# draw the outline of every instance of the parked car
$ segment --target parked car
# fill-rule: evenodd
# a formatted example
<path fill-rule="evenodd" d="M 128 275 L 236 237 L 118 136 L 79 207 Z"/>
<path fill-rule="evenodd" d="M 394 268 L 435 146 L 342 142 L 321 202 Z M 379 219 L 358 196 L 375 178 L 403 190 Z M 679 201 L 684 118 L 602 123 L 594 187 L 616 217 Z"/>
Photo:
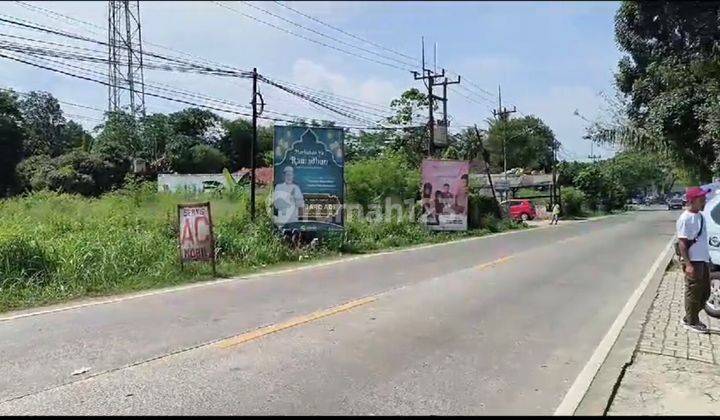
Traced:
<path fill-rule="evenodd" d="M 537 215 L 536 210 L 534 206 L 530 200 L 526 199 L 515 199 L 513 200 L 509 200 L 509 208 L 510 217 L 515 220 L 520 220 L 525 221 L 534 219 Z M 504 207 L 508 202 L 505 201 L 500 204 Z"/>
<path fill-rule="evenodd" d="M 667 203 L 668 210 L 681 209 L 682 209 L 684 205 L 684 201 L 683 199 L 678 197 L 675 197 L 668 200 Z"/>

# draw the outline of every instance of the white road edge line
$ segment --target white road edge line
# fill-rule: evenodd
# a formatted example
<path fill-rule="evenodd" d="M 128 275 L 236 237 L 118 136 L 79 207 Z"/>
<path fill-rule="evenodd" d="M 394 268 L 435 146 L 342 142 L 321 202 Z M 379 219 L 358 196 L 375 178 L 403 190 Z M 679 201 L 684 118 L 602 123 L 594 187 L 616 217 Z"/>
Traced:
<path fill-rule="evenodd" d="M 322 262 L 279 270 L 264 271 L 243 276 L 238 276 L 225 279 L 213 280 L 137 293 L 118 297 L 59 307 L 51 309 L 0 317 L 0 322 L 9 321 L 88 307 L 114 303 L 146 297 L 216 285 L 243 280 L 249 280 L 255 278 L 311 269 L 368 258 L 373 258 L 388 255 L 442 246 L 446 246 L 471 241 L 488 239 L 501 236 L 523 232 L 530 232 L 546 228 L 546 226 L 539 226 L 528 229 L 522 229 L 496 233 L 488 235 L 465 238 L 439 243 L 418 245 L 396 250 L 386 251 L 348 257 L 341 257 L 335 260 Z"/>
<path fill-rule="evenodd" d="M 585 366 L 576 379 L 557 408 L 554 414 L 556 416 L 569 416 L 573 415 L 589 388 L 595 376 L 604 362 L 612 347 L 618 338 L 621 331 L 654 275 L 660 267 L 661 263 L 672 249 L 674 238 L 672 238 L 661 252 L 637 288 L 631 296 L 598 346 Z"/>

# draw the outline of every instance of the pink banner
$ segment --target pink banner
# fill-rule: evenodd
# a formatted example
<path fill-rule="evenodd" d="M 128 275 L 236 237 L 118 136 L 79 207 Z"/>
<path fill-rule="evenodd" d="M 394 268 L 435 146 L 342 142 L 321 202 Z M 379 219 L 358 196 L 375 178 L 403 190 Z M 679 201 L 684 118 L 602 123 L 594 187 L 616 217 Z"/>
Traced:
<path fill-rule="evenodd" d="M 421 193 L 422 215 L 420 220 L 427 224 L 428 228 L 435 230 L 467 230 L 468 184 L 469 163 L 465 161 L 445 160 L 437 160 L 425 159 L 422 164 L 422 186 Z"/>

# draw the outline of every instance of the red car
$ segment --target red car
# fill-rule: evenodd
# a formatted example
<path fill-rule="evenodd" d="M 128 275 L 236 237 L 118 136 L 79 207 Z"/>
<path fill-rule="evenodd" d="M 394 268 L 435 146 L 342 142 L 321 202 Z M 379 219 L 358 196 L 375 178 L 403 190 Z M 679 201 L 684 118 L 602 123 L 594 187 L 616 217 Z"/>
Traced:
<path fill-rule="evenodd" d="M 525 221 L 534 219 L 537 215 L 534 205 L 532 204 L 530 200 L 522 199 L 516 200 L 509 200 L 509 208 L 510 216 L 512 219 Z"/>

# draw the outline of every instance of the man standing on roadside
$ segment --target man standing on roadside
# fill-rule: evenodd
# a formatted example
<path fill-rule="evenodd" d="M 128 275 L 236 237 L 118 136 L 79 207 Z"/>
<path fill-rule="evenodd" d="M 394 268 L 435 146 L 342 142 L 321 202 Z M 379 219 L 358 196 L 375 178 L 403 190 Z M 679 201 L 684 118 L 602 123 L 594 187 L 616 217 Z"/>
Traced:
<path fill-rule="evenodd" d="M 557 203 L 555 203 L 552 209 L 552 218 L 550 223 L 551 225 L 553 224 L 557 225 L 559 220 L 560 210 L 560 205 Z"/>
<path fill-rule="evenodd" d="M 686 192 L 688 207 L 680 216 L 676 224 L 679 253 L 685 277 L 685 294 L 684 298 L 685 314 L 683 321 L 683 326 L 690 330 L 701 333 L 708 333 L 707 326 L 700 321 L 699 315 L 710 295 L 709 272 L 709 264 L 710 258 L 709 253 L 707 232 L 702 213 L 706 201 L 705 197 L 708 192 L 698 187 L 691 187 Z"/>

